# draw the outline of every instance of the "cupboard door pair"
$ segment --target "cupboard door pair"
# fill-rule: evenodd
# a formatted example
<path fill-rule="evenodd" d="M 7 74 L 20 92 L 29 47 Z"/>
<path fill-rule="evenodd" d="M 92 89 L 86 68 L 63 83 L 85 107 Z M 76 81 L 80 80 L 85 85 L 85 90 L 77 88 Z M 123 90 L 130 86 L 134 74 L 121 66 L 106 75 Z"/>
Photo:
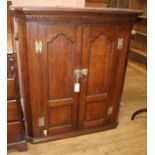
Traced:
<path fill-rule="evenodd" d="M 115 61 L 116 57 L 114 48 L 115 48 L 116 37 L 115 33 L 116 29 L 100 26 L 83 26 L 69 25 L 39 24 L 27 23 L 28 31 L 28 56 L 29 72 L 32 112 L 34 135 L 36 137 L 43 135 L 51 135 L 68 132 L 79 129 L 101 126 L 107 123 L 108 118 L 107 111 L 111 101 L 110 100 L 112 93 L 112 86 L 115 75 Z M 81 75 L 78 82 L 74 73 L 77 70 L 88 69 L 88 75 Z M 74 86 L 77 81 L 80 85 L 80 91 L 75 93 Z M 37 53 L 37 46 L 33 46 L 37 39 L 37 44 L 41 43 L 39 47 L 41 47 Z"/>

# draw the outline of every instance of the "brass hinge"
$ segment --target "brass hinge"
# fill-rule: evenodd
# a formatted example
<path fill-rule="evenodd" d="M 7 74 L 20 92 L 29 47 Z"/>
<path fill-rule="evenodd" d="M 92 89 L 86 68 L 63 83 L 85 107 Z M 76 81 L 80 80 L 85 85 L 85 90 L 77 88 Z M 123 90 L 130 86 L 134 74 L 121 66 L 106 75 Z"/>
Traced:
<path fill-rule="evenodd" d="M 47 130 L 43 130 L 43 135 L 45 136 L 49 135 L 48 134 Z"/>
<path fill-rule="evenodd" d="M 122 49 L 123 48 L 123 44 L 124 40 L 123 38 L 118 38 L 117 49 Z"/>
<path fill-rule="evenodd" d="M 36 40 L 35 43 L 35 50 L 37 54 L 42 52 L 42 41 L 40 40 Z"/>
<path fill-rule="evenodd" d="M 108 115 L 111 115 L 113 111 L 113 107 L 111 105 L 108 110 Z"/>
<path fill-rule="evenodd" d="M 38 121 L 38 125 L 39 127 L 43 127 L 45 125 L 45 121 L 44 117 L 40 117 Z"/>

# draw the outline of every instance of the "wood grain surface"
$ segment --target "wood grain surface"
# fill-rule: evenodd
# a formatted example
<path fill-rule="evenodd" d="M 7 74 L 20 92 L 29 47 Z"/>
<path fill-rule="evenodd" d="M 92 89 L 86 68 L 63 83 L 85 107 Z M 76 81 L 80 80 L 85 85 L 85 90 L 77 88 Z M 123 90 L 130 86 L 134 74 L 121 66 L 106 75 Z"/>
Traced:
<path fill-rule="evenodd" d="M 39 144 L 28 144 L 29 151 L 25 152 L 17 152 L 13 150 L 8 151 L 8 155 L 36 155 L 34 154 L 41 155 L 80 155 L 96 155 L 94 154 L 103 155 L 146 155 L 146 133 L 147 135 L 146 113 L 141 114 L 136 117 L 134 121 L 130 119 L 133 112 L 140 108 L 146 107 L 146 77 L 140 75 L 134 71 L 130 68 L 128 68 L 126 76 L 125 85 L 123 94 L 123 98 L 122 100 L 123 104 L 121 107 L 119 117 L 119 126 L 115 129 L 102 132 L 95 133 L 77 137 L 60 140 Z"/>

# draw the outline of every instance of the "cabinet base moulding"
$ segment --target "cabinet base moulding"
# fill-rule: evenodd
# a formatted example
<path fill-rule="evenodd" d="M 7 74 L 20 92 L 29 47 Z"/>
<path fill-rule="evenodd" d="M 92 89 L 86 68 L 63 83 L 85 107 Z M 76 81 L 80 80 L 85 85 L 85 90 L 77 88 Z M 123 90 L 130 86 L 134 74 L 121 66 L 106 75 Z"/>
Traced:
<path fill-rule="evenodd" d="M 63 134 L 59 134 L 51 136 L 43 137 L 39 138 L 27 137 L 27 140 L 31 143 L 35 144 L 39 143 L 46 142 L 54 140 L 56 140 L 60 139 L 73 137 L 82 135 L 87 134 L 98 132 L 103 131 L 110 129 L 113 129 L 117 127 L 118 123 L 119 122 L 115 122 L 115 123 L 108 125 L 98 127 L 94 128 L 84 129 L 73 131 L 68 133 L 68 132 Z"/>
<path fill-rule="evenodd" d="M 15 149 L 19 151 L 27 151 L 28 149 L 26 142 L 27 141 L 23 141 L 19 142 L 16 142 L 8 144 L 7 143 L 7 148 L 10 149 Z"/>

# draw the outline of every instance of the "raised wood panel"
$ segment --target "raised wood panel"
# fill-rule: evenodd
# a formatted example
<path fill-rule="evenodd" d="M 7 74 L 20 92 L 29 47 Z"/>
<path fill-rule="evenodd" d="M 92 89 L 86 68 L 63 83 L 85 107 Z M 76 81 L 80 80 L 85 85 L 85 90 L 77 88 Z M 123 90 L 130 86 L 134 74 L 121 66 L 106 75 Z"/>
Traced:
<path fill-rule="evenodd" d="M 7 79 L 7 97 L 8 99 L 12 99 L 16 98 L 16 92 L 15 79 L 13 78 L 9 78 L 11 79 Z"/>
<path fill-rule="evenodd" d="M 13 121 L 18 121 L 19 119 L 19 113 L 18 109 L 17 102 L 16 100 L 11 100 L 7 102 L 7 121 L 10 121 L 8 122 Z"/>
<path fill-rule="evenodd" d="M 86 105 L 85 117 L 85 121 L 91 121 L 98 120 L 102 120 L 105 114 L 106 109 L 105 105 L 106 106 L 104 102 L 103 101 L 101 102 L 90 102 L 90 103 Z"/>
<path fill-rule="evenodd" d="M 23 130 L 22 132 L 23 128 L 22 130 L 22 124 L 19 122 L 14 122 L 12 123 L 8 123 L 7 126 L 7 142 L 9 143 L 13 143 L 18 142 L 22 140 L 23 140 L 24 136 L 23 138 L 23 132 L 22 134 Z"/>
<path fill-rule="evenodd" d="M 49 95 L 49 99 L 66 98 L 68 98 L 72 96 L 73 90 L 73 70 L 74 60 L 75 54 L 73 50 L 73 44 L 72 40 L 68 39 L 65 34 L 59 34 L 53 39 L 49 42 L 47 44 L 48 69 L 48 85 L 49 85 L 48 89 Z M 63 86 L 63 90 L 62 88 Z"/>
<path fill-rule="evenodd" d="M 112 67 L 108 65 L 111 65 L 111 56 L 113 45 L 113 41 L 110 37 L 105 34 L 101 34 L 95 38 L 92 39 L 89 46 L 90 46 L 89 51 L 89 64 L 88 68 L 89 72 L 88 79 L 87 95 L 92 95 L 108 93 L 109 89 L 109 82 L 111 74 L 110 70 L 107 68 L 111 68 Z"/>
<path fill-rule="evenodd" d="M 49 120 L 50 122 L 49 127 L 55 127 L 60 126 L 71 125 L 72 110 L 71 106 L 63 106 L 59 107 L 51 108 L 51 111 L 49 108 Z"/>

